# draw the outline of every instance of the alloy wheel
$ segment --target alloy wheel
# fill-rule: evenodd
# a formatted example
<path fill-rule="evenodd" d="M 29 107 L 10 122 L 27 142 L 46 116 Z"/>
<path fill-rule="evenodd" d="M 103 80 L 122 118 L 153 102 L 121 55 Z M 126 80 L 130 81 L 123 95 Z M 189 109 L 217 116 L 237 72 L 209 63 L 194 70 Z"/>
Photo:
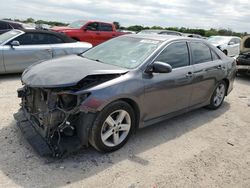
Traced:
<path fill-rule="evenodd" d="M 109 147 L 113 147 L 118 145 L 124 141 L 128 135 L 131 127 L 131 118 L 128 112 L 124 110 L 117 110 L 113 112 L 107 117 L 102 126 L 101 133 L 101 137 L 103 144 L 104 144 Z"/>
<path fill-rule="evenodd" d="M 220 106 L 225 96 L 225 85 L 221 83 L 216 89 L 216 93 L 213 100 L 214 104 L 216 107 Z"/>

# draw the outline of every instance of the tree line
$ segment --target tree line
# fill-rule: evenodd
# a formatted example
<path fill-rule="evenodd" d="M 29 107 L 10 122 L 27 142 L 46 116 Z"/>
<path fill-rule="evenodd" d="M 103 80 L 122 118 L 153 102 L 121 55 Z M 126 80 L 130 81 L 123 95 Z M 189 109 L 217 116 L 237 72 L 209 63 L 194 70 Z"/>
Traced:
<path fill-rule="evenodd" d="M 128 30 L 138 32 L 142 30 L 149 29 L 163 29 L 176 31 L 184 33 L 198 34 L 205 37 L 209 37 L 214 35 L 233 36 L 237 36 L 241 37 L 246 35 L 249 33 L 245 32 L 235 32 L 230 29 L 226 29 L 222 28 L 218 29 L 212 28 L 208 30 L 204 29 L 197 29 L 181 27 L 169 27 L 153 26 L 151 27 L 139 25 L 134 25 L 126 27 L 120 25 L 120 23 L 116 21 L 113 22 L 117 29 L 126 30 Z M 27 18 L 26 20 L 14 19 L 13 21 L 21 22 L 26 23 L 45 24 L 52 26 L 65 26 L 69 24 L 67 23 L 66 23 L 55 21 L 36 20 L 32 18 Z M 9 18 L 8 18 L 5 20 L 13 20 Z"/>

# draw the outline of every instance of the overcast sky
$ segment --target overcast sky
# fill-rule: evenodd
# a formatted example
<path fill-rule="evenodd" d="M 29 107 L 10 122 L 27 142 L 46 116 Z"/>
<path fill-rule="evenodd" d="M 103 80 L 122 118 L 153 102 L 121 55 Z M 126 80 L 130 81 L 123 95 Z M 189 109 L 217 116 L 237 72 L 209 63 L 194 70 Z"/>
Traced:
<path fill-rule="evenodd" d="M 137 24 L 147 26 L 152 26 L 157 25 L 165 27 L 175 26 L 176 27 L 205 28 L 203 29 L 214 28 L 229 28 L 235 31 L 245 32 L 243 31 L 250 32 L 250 5 L 249 0 L 222 0 L 218 1 L 214 0 L 139 0 L 104 0 L 100 1 L 96 0 L 18 0 L 7 0 L 9 1 L 0 0 L 0 18 L 11 18 L 24 19 L 30 17 L 37 19 L 41 19 L 53 21 L 71 22 L 72 21 L 81 19 L 85 20 L 94 19 L 111 22 L 116 21 L 120 22 L 121 25 L 125 26 Z"/>

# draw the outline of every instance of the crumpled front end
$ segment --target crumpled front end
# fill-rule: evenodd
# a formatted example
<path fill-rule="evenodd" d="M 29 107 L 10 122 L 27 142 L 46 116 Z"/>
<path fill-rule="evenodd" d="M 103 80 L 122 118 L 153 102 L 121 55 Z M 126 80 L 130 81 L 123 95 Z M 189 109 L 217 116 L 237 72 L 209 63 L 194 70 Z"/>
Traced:
<path fill-rule="evenodd" d="M 17 121 L 17 124 L 28 141 L 38 153 L 43 156 L 47 156 L 60 157 L 78 149 L 83 145 L 82 141 L 79 135 L 83 134 L 84 130 L 83 129 L 84 125 L 83 119 L 79 117 L 81 113 L 79 109 L 82 101 L 84 101 L 88 96 L 88 94 L 76 95 L 72 93 L 58 89 L 52 89 L 34 88 L 25 86 L 18 90 L 18 97 L 22 98 L 21 109 L 14 116 Z"/>

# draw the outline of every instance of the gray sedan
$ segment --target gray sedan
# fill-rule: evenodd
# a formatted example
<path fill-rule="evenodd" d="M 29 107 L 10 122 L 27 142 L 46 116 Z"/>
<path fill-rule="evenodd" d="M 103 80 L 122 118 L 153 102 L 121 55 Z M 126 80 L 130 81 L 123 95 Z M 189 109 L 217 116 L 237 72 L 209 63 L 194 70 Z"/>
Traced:
<path fill-rule="evenodd" d="M 166 35 L 146 35 L 132 34 L 116 38 L 99 45 L 78 56 L 74 55 L 43 62 L 35 65 L 25 70 L 22 76 L 24 87 L 18 90 L 18 96 L 23 100 L 21 111 L 15 115 L 20 128 L 37 151 L 43 155 L 51 154 L 55 156 L 60 156 L 90 143 L 96 149 L 103 152 L 109 152 L 121 148 L 127 141 L 132 132 L 139 128 L 151 125 L 174 116 L 205 106 L 210 109 L 218 109 L 222 104 L 225 96 L 231 92 L 236 72 L 236 64 L 234 59 L 228 57 L 215 47 L 211 45 L 204 40 Z"/>
<path fill-rule="evenodd" d="M 72 54 L 79 54 L 92 47 L 91 43 L 78 42 L 62 34 L 48 31 L 30 30 L 12 30 L 8 32 L 0 35 L 0 74 L 13 73 L 17 73 L 21 72 L 26 68 L 32 64 L 37 62 L 50 59 L 61 56 Z"/>

